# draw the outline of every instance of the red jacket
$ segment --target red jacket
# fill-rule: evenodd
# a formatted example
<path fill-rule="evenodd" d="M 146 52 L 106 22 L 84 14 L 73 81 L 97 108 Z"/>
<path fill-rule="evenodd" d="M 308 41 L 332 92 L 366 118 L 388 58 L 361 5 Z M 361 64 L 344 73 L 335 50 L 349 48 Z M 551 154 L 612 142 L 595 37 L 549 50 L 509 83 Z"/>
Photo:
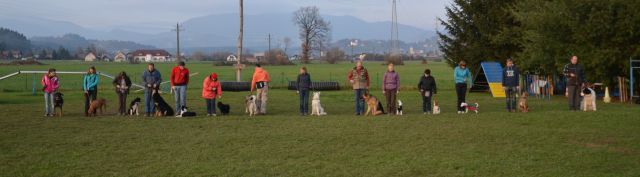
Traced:
<path fill-rule="evenodd" d="M 170 75 L 170 80 L 171 86 L 180 86 L 187 85 L 189 81 L 189 70 L 185 67 L 184 69 L 180 69 L 180 68 L 181 67 L 177 66 L 172 69 L 171 77 Z"/>
<path fill-rule="evenodd" d="M 202 92 L 202 97 L 206 99 L 213 99 L 217 97 L 222 95 L 222 90 L 221 85 L 219 81 L 215 81 L 212 79 L 217 78 L 217 74 L 214 73 L 204 79 L 203 83 Z M 214 90 L 215 88 L 215 92 Z"/>

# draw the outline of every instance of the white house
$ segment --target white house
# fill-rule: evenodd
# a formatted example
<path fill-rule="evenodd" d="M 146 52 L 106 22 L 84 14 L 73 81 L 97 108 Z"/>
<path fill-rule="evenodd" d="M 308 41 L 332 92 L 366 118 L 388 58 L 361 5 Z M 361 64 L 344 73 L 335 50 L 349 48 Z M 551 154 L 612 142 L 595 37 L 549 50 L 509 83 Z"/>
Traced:
<path fill-rule="evenodd" d="M 88 62 L 92 62 L 96 61 L 96 57 L 97 59 L 96 55 L 91 52 L 89 53 L 85 56 L 85 61 Z"/>
<path fill-rule="evenodd" d="M 132 56 L 134 61 L 143 62 L 161 62 L 172 61 L 173 59 L 170 54 L 170 53 L 165 50 L 157 49 L 153 49 L 151 50 L 137 50 L 131 53 Z"/>
<path fill-rule="evenodd" d="M 120 51 L 118 51 L 114 57 L 114 62 L 126 62 L 128 61 L 127 58 L 126 54 Z"/>

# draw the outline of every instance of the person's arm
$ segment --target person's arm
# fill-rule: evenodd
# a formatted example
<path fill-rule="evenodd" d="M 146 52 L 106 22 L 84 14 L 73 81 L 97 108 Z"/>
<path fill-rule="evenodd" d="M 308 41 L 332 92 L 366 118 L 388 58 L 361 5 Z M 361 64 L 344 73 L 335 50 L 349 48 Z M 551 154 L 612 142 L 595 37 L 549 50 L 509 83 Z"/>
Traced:
<path fill-rule="evenodd" d="M 396 87 L 398 93 L 400 89 L 400 81 L 399 74 L 396 73 L 396 77 L 395 75 L 396 79 Z"/>
<path fill-rule="evenodd" d="M 437 94 L 437 86 L 435 78 L 431 77 L 433 78 L 433 86 L 432 91 L 433 89 L 433 94 Z"/>
<path fill-rule="evenodd" d="M 566 77 L 570 77 L 569 64 L 566 64 L 563 69 L 563 73 L 565 76 Z"/>
<path fill-rule="evenodd" d="M 147 77 L 147 72 L 145 72 L 147 71 L 143 72 L 142 79 L 143 84 L 146 88 L 148 84 L 146 83 L 148 83 L 146 79 L 147 78 L 146 75 Z"/>
<path fill-rule="evenodd" d="M 364 72 L 363 70 L 366 80 L 366 84 L 368 90 L 370 86 L 370 80 L 368 72 L 368 70 L 364 69 Z"/>
<path fill-rule="evenodd" d="M 253 94 L 255 86 L 256 86 L 256 74 L 254 73 L 252 77 L 251 86 L 250 93 Z"/>
<path fill-rule="evenodd" d="M 419 80 L 418 87 L 417 85 L 418 90 L 422 92 L 424 90 L 422 88 L 423 80 L 421 76 Z"/>
<path fill-rule="evenodd" d="M 300 90 L 301 79 L 301 75 L 300 73 L 297 77 L 295 87 L 296 85 L 296 91 L 299 92 Z"/>
<path fill-rule="evenodd" d="M 54 91 L 56 91 L 59 87 L 59 82 L 57 77 L 53 77 L 51 81 L 52 82 L 51 84 L 52 86 Z"/>
<path fill-rule="evenodd" d="M 310 90 L 312 86 L 311 78 L 310 74 L 307 73 L 308 78 L 307 76 L 307 82 L 309 85 L 308 84 Z"/>
<path fill-rule="evenodd" d="M 133 85 L 132 84 L 131 79 L 127 76 L 125 78 L 125 83 L 128 89 L 129 88 Z"/>
<path fill-rule="evenodd" d="M 188 69 L 186 68 L 184 69 L 188 72 L 187 73 L 185 77 L 185 85 L 188 85 L 190 77 L 190 73 Z"/>
<path fill-rule="evenodd" d="M 159 87 L 162 80 L 162 77 L 160 72 L 158 71 L 156 71 L 157 75 L 156 81 L 155 81 L 154 85 L 157 87 Z"/>
<path fill-rule="evenodd" d="M 85 74 L 83 78 L 83 91 L 86 91 L 84 92 L 88 91 L 88 82 L 87 84 L 88 80 L 88 76 L 87 78 L 88 75 Z"/>
<path fill-rule="evenodd" d="M 471 87 L 473 83 L 472 79 L 472 75 L 469 69 L 467 67 L 466 69 L 466 74 L 468 81 L 470 87 Z"/>
<path fill-rule="evenodd" d="M 219 84 L 217 84 L 217 88 L 216 91 L 217 89 L 217 94 L 218 98 L 221 98 L 222 94 L 222 90 L 223 92 L 221 85 L 222 84 L 218 81 L 215 81 Z"/>
<path fill-rule="evenodd" d="M 516 67 L 514 67 L 514 73 L 516 84 L 516 88 L 518 93 L 519 92 L 520 86 L 520 73 L 518 68 Z"/>
<path fill-rule="evenodd" d="M 503 67 L 502 76 L 502 84 L 503 88 L 506 88 L 506 83 L 507 73 L 507 69 L 508 69 L 506 66 L 504 69 Z"/>
<path fill-rule="evenodd" d="M 579 76 L 584 85 L 585 80 L 586 82 L 585 71 L 583 65 L 580 65 L 580 71 L 581 69 L 580 75 L 581 76 Z"/>
<path fill-rule="evenodd" d="M 348 80 L 351 81 L 353 80 L 353 70 L 351 71 L 349 71 L 348 76 Z"/>
<path fill-rule="evenodd" d="M 174 81 L 176 77 L 176 71 L 180 72 L 179 71 L 179 69 L 177 68 L 173 68 L 170 75 L 170 86 L 173 88 L 175 85 Z M 180 74 L 179 72 L 178 74 Z"/>
<path fill-rule="evenodd" d="M 386 72 L 383 76 L 382 91 L 384 93 L 386 89 L 386 88 L 387 76 L 386 78 L 387 74 Z"/>

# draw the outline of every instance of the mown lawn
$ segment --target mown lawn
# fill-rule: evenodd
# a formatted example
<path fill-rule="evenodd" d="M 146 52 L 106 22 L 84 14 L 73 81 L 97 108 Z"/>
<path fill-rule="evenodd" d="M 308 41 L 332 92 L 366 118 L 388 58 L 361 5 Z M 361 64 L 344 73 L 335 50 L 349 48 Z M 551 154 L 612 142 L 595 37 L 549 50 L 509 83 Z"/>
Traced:
<path fill-rule="evenodd" d="M 637 105 L 599 103 L 597 112 L 568 112 L 564 97 L 555 97 L 551 100 L 531 99 L 532 113 L 505 113 L 502 99 L 494 99 L 487 93 L 472 93 L 468 99 L 480 103 L 481 114 L 456 115 L 451 69 L 440 63 L 429 64 L 439 82 L 440 93 L 437 97 L 442 105 L 443 115 L 421 115 L 419 98 L 414 86 L 425 65 L 411 63 L 398 68 L 404 86 L 399 96 L 405 103 L 405 116 L 353 117 L 353 96 L 350 90 L 323 92 L 322 101 L 330 116 L 318 117 L 299 117 L 297 111 L 297 97 L 294 92 L 281 89 L 271 89 L 270 94 L 269 115 L 250 118 L 242 114 L 242 99 L 246 92 L 225 92 L 221 101 L 232 104 L 232 115 L 223 117 L 167 118 L 115 117 L 115 94 L 109 86 L 109 81 L 103 80 L 99 96 L 109 100 L 109 115 L 93 118 L 84 118 L 82 111 L 83 103 L 78 81 L 81 76 L 61 75 L 66 102 L 65 118 L 43 118 L 42 95 L 32 96 L 30 90 L 31 76 L 25 75 L 0 82 L 0 176 L 640 176 L 640 110 Z M 204 102 L 200 97 L 200 83 L 205 73 L 217 71 L 225 81 L 234 78 L 231 67 L 214 67 L 208 63 L 188 64 L 192 72 L 202 73 L 194 77 L 188 93 L 188 105 L 201 115 L 204 111 Z M 331 65 L 315 64 L 309 66 L 313 79 L 344 82 L 350 64 Z M 56 68 L 69 71 L 85 70 L 90 64 L 78 62 L 57 62 L 42 66 L 0 66 L 0 76 L 18 70 Z M 96 64 L 99 71 L 111 73 L 124 69 L 137 77 L 145 65 Z M 279 79 L 294 79 L 298 66 L 267 66 L 275 82 Z M 384 66 L 377 63 L 367 63 L 374 78 L 377 71 L 382 76 Z M 170 65 L 163 64 L 158 67 L 167 79 Z M 380 96 L 380 90 L 372 90 L 375 95 Z M 141 97 L 141 93 L 135 93 L 130 97 Z M 171 95 L 164 95 L 165 99 L 172 101 Z M 249 78 L 249 72 L 245 72 L 244 77 Z"/>

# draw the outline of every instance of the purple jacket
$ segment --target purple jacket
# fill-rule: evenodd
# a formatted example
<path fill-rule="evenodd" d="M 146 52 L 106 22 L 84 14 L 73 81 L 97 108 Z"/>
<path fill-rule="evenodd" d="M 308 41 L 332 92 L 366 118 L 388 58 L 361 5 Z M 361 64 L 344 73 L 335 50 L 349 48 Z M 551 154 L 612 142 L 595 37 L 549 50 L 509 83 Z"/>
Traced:
<path fill-rule="evenodd" d="M 390 72 L 386 72 L 384 75 L 383 80 L 383 90 L 393 90 L 398 89 L 398 88 L 400 85 L 399 75 L 394 71 Z"/>

